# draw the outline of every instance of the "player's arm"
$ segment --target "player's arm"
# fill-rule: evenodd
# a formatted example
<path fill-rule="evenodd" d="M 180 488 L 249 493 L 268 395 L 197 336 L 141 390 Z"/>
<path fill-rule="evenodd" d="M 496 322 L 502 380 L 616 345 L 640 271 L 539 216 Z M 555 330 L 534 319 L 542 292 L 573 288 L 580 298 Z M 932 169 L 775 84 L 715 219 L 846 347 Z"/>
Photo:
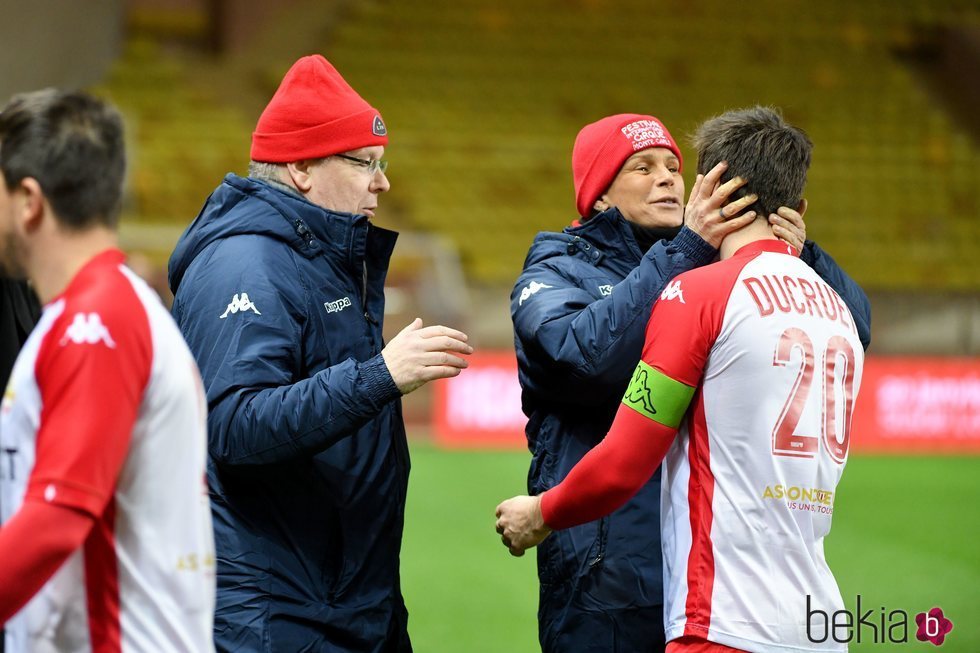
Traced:
<path fill-rule="evenodd" d="M 497 509 L 497 529 L 514 555 L 521 555 L 526 547 L 537 545 L 553 528 L 565 528 L 596 519 L 617 509 L 647 482 L 662 461 L 693 398 L 709 353 L 720 330 L 728 297 L 735 279 L 729 267 L 713 266 L 683 275 L 677 278 L 677 294 L 656 303 L 647 325 L 641 361 L 637 364 L 610 431 L 602 442 L 591 450 L 572 470 L 564 481 L 539 497 L 518 497 L 500 504 Z"/>
<path fill-rule="evenodd" d="M 11 520 L 0 529 L 0 559 L 4 560 L 0 568 L 0 623 L 4 623 L 18 612 L 62 565 L 73 552 L 81 546 L 94 524 L 92 515 L 59 505 L 28 500 Z"/>
<path fill-rule="evenodd" d="M 145 314 L 114 319 L 103 314 L 102 318 L 110 336 L 95 343 L 77 342 L 63 336 L 76 313 L 70 311 L 55 323 L 42 344 L 35 370 L 43 408 L 36 440 L 35 464 L 28 479 L 23 506 L 0 530 L 0 623 L 18 611 L 84 542 L 112 496 L 129 447 L 132 430 L 149 374 L 152 351 Z"/>
<path fill-rule="evenodd" d="M 497 529 L 513 554 L 522 555 L 525 549 L 536 545 L 554 529 L 562 529 L 585 523 L 607 515 L 619 508 L 644 486 L 664 459 L 694 393 L 694 388 L 673 379 L 641 360 L 637 367 L 607 436 L 580 461 L 560 484 L 538 497 L 519 497 L 503 502 L 497 509 Z"/>

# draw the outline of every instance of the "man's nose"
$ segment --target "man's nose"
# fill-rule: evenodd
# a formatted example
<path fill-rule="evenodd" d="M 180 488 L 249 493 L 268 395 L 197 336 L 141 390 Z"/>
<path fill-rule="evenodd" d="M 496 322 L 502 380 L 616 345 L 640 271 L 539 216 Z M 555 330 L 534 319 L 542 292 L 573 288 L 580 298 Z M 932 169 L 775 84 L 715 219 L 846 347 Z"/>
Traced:
<path fill-rule="evenodd" d="M 371 191 L 379 193 L 386 192 L 390 189 L 390 183 L 385 173 L 378 170 L 375 174 L 371 186 Z"/>

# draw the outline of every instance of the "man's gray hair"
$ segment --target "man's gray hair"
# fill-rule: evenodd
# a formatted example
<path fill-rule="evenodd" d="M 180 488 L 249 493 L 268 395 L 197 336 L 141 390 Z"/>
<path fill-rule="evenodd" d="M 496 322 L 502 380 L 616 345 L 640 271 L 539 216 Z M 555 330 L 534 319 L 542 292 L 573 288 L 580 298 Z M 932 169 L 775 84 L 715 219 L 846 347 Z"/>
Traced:
<path fill-rule="evenodd" d="M 756 106 L 751 108 L 729 111 L 705 121 L 696 131 L 691 141 L 698 152 L 697 173 L 705 174 L 721 161 L 727 161 L 728 167 L 721 179 L 722 184 L 738 175 L 748 182 L 729 197 L 730 202 L 754 192 L 760 198 L 751 208 L 763 219 L 782 205 L 795 210 L 802 199 L 813 145 L 804 131 L 785 122 L 778 110 L 771 107 Z"/>
<path fill-rule="evenodd" d="M 249 162 L 248 171 L 248 176 L 251 178 L 279 183 L 284 183 L 281 173 L 285 168 L 285 164 L 277 163 L 259 162 L 253 160 Z"/>

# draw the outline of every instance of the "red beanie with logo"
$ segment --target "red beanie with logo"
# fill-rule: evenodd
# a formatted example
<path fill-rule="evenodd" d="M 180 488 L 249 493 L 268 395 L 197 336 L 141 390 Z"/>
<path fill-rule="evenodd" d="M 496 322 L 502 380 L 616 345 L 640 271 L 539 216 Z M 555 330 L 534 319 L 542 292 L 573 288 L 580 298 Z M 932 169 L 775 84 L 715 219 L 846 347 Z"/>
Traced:
<path fill-rule="evenodd" d="M 331 64 L 321 54 L 302 57 L 289 69 L 276 92 L 261 115 L 252 136 L 251 157 L 253 161 L 272 163 L 284 163 L 318 158 L 370 146 L 384 146 L 388 142 L 386 128 L 379 112 L 362 99 Z"/>
<path fill-rule="evenodd" d="M 625 161 L 636 152 L 655 147 L 662 147 L 672 150 L 682 165 L 682 156 L 676 143 L 662 123 L 654 116 L 635 114 L 617 114 L 589 124 L 582 128 L 575 140 L 572 156 L 573 177 L 577 208 L 580 216 L 587 217 L 591 215 L 594 203 L 602 196 L 612 183 Z"/>

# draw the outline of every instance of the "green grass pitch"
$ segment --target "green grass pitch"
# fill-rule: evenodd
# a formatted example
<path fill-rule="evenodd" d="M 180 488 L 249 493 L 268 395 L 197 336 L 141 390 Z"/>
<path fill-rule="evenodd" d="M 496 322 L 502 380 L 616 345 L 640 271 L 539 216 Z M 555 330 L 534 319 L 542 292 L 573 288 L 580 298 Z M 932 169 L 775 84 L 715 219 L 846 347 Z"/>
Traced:
<path fill-rule="evenodd" d="M 839 582 L 846 603 L 853 611 L 856 594 L 861 594 L 863 610 L 874 609 L 873 618 L 879 620 L 880 608 L 905 610 L 911 615 L 908 644 L 851 644 L 852 652 L 898 652 L 979 653 L 980 645 L 980 457 L 889 457 L 851 456 L 837 494 L 833 528 L 826 545 L 828 560 Z M 415 650 L 424 653 L 537 652 L 536 631 L 537 586 L 533 551 L 521 559 L 510 557 L 494 531 L 493 510 L 500 500 L 524 491 L 528 454 L 521 452 L 448 452 L 415 443 L 402 558 L 402 585 L 410 613 L 409 625 Z M 939 605 L 955 625 L 941 648 L 915 640 L 914 614 Z M 865 627 L 863 639 L 872 636 Z"/>

